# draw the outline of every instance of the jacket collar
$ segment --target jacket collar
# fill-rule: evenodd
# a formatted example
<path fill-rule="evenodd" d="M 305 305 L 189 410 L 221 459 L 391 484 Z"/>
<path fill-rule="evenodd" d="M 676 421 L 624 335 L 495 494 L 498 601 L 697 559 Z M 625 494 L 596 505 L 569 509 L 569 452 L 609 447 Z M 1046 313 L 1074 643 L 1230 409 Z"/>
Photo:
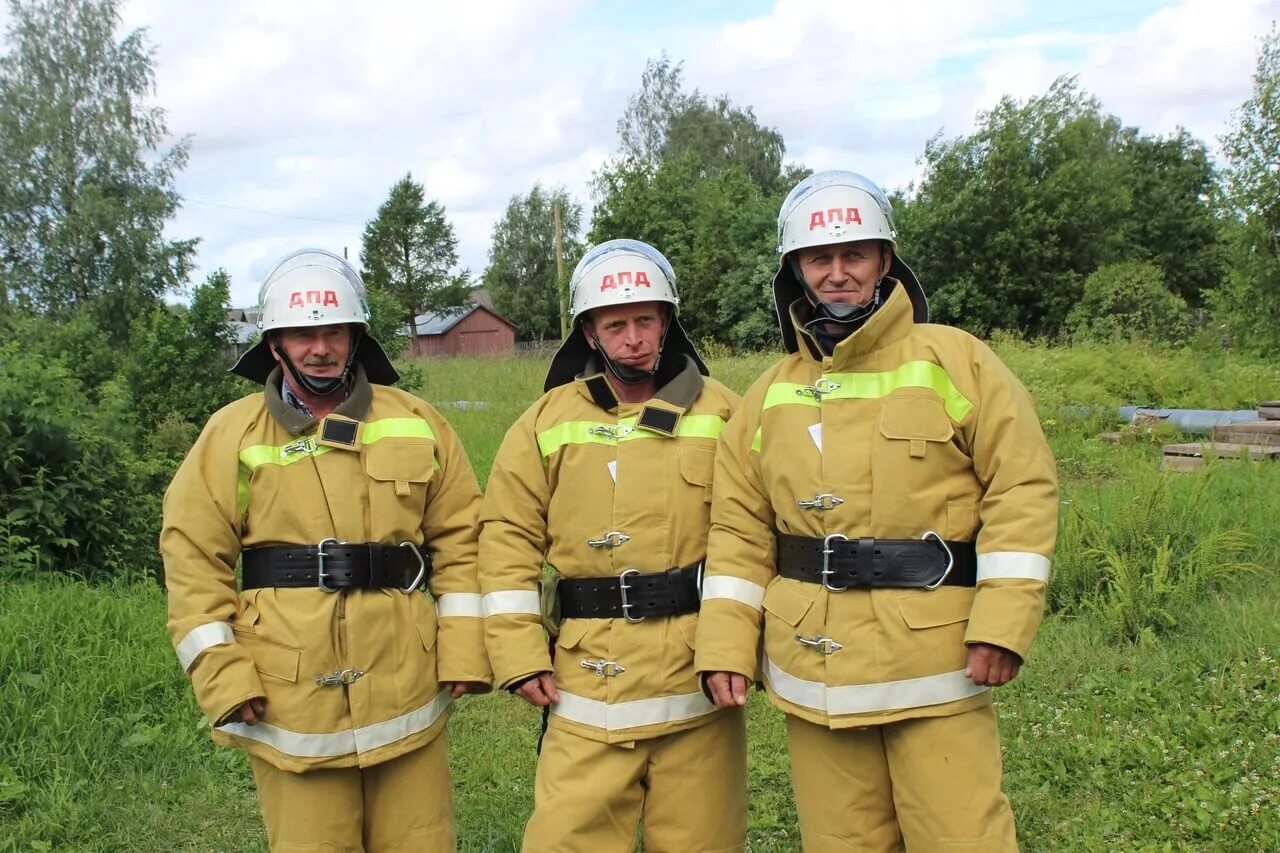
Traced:
<path fill-rule="evenodd" d="M 638 427 L 667 436 L 675 435 L 680 418 L 696 399 L 704 386 L 704 377 L 697 362 L 686 354 L 681 354 L 683 364 L 656 392 L 653 398 L 643 404 L 636 423 Z M 605 375 L 598 358 L 593 353 L 588 359 L 584 370 L 575 379 L 575 384 L 581 394 L 605 411 L 616 412 L 620 403 Z"/>
<path fill-rule="evenodd" d="M 908 293 L 901 287 L 894 287 L 885 303 L 858 329 L 836 346 L 828 361 L 823 355 L 814 335 L 803 327 L 802 316 L 809 303 L 803 297 L 793 302 L 789 309 L 790 320 L 800 343 L 799 352 L 804 360 L 828 366 L 831 371 L 838 372 L 848 369 L 865 354 L 907 336 L 913 325 L 913 307 Z"/>
<path fill-rule="evenodd" d="M 283 399 L 281 391 L 282 367 L 277 364 L 268 375 L 264 388 L 265 402 L 268 414 L 292 435 L 298 435 L 316 424 L 316 419 L 292 406 Z M 358 421 L 366 421 L 372 404 L 372 388 L 362 364 L 356 362 L 353 366 L 352 378 L 349 392 L 345 400 L 337 406 L 333 413 Z"/>

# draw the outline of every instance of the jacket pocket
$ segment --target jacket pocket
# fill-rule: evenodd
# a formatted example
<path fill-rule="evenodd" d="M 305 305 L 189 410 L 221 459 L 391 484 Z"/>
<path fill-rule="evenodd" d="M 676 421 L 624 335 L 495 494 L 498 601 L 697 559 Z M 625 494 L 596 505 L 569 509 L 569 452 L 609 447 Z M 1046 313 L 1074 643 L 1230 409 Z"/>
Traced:
<path fill-rule="evenodd" d="M 704 501 L 711 501 L 714 466 L 715 450 L 711 447 L 686 446 L 678 448 L 680 473 L 682 477 L 688 484 L 703 488 Z"/>
<path fill-rule="evenodd" d="M 255 667 L 260 674 L 291 683 L 296 683 L 300 664 L 301 651 L 259 638 L 251 632 L 233 629 L 237 642 L 245 648 L 253 659 Z"/>
<path fill-rule="evenodd" d="M 420 639 L 422 646 L 425 651 L 429 652 L 435 647 L 437 640 L 437 623 L 435 617 L 424 617 L 416 620 L 416 629 Z"/>
<path fill-rule="evenodd" d="M 767 590 L 763 600 L 763 608 L 770 614 L 793 628 L 801 622 L 813 605 L 813 598 L 797 587 L 799 582 L 785 583 L 780 579 L 773 582 Z"/>
<path fill-rule="evenodd" d="M 560 632 L 555 639 L 555 645 L 561 649 L 570 650 L 579 645 L 590 627 L 587 619 L 569 619 L 562 623 Z"/>
<path fill-rule="evenodd" d="M 954 434 L 954 428 L 941 402 L 931 395 L 902 395 L 887 399 L 882 409 L 880 419 L 880 433 L 887 440 L 908 442 L 909 455 L 916 458 L 925 458 L 928 443 L 937 443 L 950 441 Z"/>
<path fill-rule="evenodd" d="M 425 508 L 427 487 L 434 473 L 434 442 L 418 439 L 384 439 L 363 449 L 364 470 L 368 477 L 370 515 L 378 525 L 392 531 L 397 531 L 396 536 L 407 536 L 421 526 Z"/>
<path fill-rule="evenodd" d="M 973 590 L 954 587 L 942 587 L 934 591 L 915 593 L 898 599 L 898 607 L 904 621 L 911 629 L 918 630 L 951 625 L 967 621 L 971 612 L 973 600 Z"/>

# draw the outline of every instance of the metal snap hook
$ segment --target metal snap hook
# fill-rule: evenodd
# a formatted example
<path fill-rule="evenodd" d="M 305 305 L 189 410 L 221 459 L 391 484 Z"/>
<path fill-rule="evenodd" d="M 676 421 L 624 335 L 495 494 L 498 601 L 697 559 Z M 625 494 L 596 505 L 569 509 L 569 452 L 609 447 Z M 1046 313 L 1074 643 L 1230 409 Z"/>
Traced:
<path fill-rule="evenodd" d="M 823 655 L 829 655 L 843 648 L 842 644 L 829 637 L 817 635 L 811 638 L 798 634 L 794 637 L 799 643 L 814 650 Z"/>
<path fill-rule="evenodd" d="M 630 541 L 631 537 L 619 531 L 611 531 L 596 539 L 588 539 L 587 544 L 593 548 L 606 548 L 610 549 L 618 547 Z"/>
<path fill-rule="evenodd" d="M 813 509 L 819 511 L 828 511 L 844 503 L 844 499 L 829 493 L 816 494 L 812 499 L 800 499 L 796 501 L 798 507 L 804 509 Z"/>

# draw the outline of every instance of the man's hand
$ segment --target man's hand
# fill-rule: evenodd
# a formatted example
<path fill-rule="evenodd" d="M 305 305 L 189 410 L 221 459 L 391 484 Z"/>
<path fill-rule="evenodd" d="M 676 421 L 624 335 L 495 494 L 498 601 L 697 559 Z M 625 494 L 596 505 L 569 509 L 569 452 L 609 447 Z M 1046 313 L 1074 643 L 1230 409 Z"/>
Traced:
<path fill-rule="evenodd" d="M 1022 662 L 1021 658 L 1013 652 L 1000 647 L 984 643 L 974 643 L 968 646 L 968 657 L 965 673 L 975 684 L 996 687 L 1001 686 L 1011 681 L 1018 675 Z"/>
<path fill-rule="evenodd" d="M 544 707 L 558 701 L 559 696 L 551 672 L 542 672 L 528 680 L 513 692 L 535 707 Z"/>
<path fill-rule="evenodd" d="M 722 671 L 707 673 L 706 680 L 707 689 L 713 701 L 718 708 L 740 707 L 746 705 L 748 681 L 746 677 L 740 674 Z"/>
<path fill-rule="evenodd" d="M 266 700 L 260 697 L 256 697 L 245 702 L 235 711 L 228 715 L 227 722 L 242 722 L 252 727 L 264 716 Z"/>
<path fill-rule="evenodd" d="M 439 686 L 444 690 L 448 690 L 452 698 L 456 700 L 466 693 L 479 693 L 484 692 L 485 686 L 479 682 L 457 681 L 442 681 Z"/>

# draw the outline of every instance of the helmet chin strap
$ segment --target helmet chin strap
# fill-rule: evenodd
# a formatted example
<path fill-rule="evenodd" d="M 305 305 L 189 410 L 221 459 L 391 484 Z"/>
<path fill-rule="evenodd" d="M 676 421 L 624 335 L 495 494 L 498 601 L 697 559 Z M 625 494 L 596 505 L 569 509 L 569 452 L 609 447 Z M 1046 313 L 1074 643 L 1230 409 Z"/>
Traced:
<path fill-rule="evenodd" d="M 344 386 L 350 377 L 354 360 L 362 329 L 352 329 L 351 345 L 346 362 L 341 373 L 335 377 L 323 377 L 311 376 L 300 371 L 293 361 L 277 341 L 273 343 L 272 348 L 295 381 L 312 396 L 326 397 L 335 393 Z"/>
<path fill-rule="evenodd" d="M 607 353 L 593 326 L 591 332 L 591 336 L 598 353 L 605 364 L 607 370 L 623 383 L 629 385 L 640 384 L 655 376 L 659 368 L 667 334 L 670 327 L 670 316 L 669 314 L 659 344 L 658 355 L 651 370 L 645 371 L 615 362 Z"/>
<path fill-rule="evenodd" d="M 793 273 L 802 286 L 806 295 L 813 308 L 811 319 L 804 323 L 804 328 L 811 331 L 815 326 L 834 324 L 843 327 L 835 336 L 842 339 L 860 327 L 880 307 L 882 285 L 887 269 L 879 275 L 874 285 L 872 298 L 866 304 L 860 305 L 823 301 L 807 283 L 801 271 L 798 260 L 792 255 L 789 259 Z M 881 266 L 885 268 L 883 242 L 881 248 Z"/>

